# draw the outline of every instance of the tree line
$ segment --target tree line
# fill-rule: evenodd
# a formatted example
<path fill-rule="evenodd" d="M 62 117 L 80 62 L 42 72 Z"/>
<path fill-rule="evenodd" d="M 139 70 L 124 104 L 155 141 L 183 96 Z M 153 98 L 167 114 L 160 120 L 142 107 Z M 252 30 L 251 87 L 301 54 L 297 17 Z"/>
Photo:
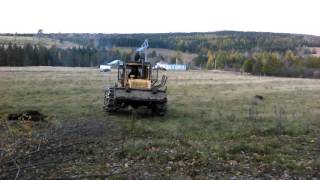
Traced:
<path fill-rule="evenodd" d="M 234 50 L 243 52 L 248 51 L 273 51 L 284 52 L 288 50 L 293 50 L 305 47 L 320 47 L 320 37 L 309 35 L 293 34 L 279 33 L 257 32 L 226 31 L 225 31 L 220 31 L 216 32 L 196 33 L 168 33 L 146 34 L 47 34 L 46 36 L 55 39 L 62 39 L 83 45 L 88 46 L 94 45 L 98 47 L 111 47 L 115 46 L 120 47 L 138 47 L 147 38 L 151 47 L 156 48 L 162 48 L 185 52 L 196 53 L 206 53 L 208 49 L 215 51 L 221 50 L 226 51 Z"/>
<path fill-rule="evenodd" d="M 285 76 L 290 77 L 319 77 L 319 58 L 312 56 L 312 47 L 320 47 L 320 37 L 316 36 L 299 34 L 256 32 L 220 31 L 219 32 L 197 33 L 169 33 L 147 34 L 62 34 L 57 37 L 64 38 L 69 41 L 85 45 L 95 45 L 99 47 L 111 47 L 115 46 L 124 47 L 138 47 L 145 39 L 149 39 L 149 44 L 154 48 L 162 48 L 175 50 L 177 52 L 189 52 L 199 54 L 190 65 L 204 69 L 220 69 L 246 72 L 259 75 Z M 168 60 L 174 63 L 176 58 Z M 57 38 L 55 34 L 50 38 Z"/>
<path fill-rule="evenodd" d="M 124 52 L 120 52 L 116 47 L 139 47 L 144 40 L 148 38 L 151 48 L 162 48 L 176 50 L 176 55 L 168 59 L 155 52 L 150 52 L 149 58 L 155 62 L 160 60 L 175 63 L 177 59 L 181 61 L 181 52 L 189 52 L 196 53 L 198 56 L 191 62 L 190 66 L 199 67 L 209 69 L 221 69 L 248 72 L 253 74 L 296 77 L 318 77 L 320 67 L 319 64 L 319 58 L 312 56 L 313 52 L 311 47 L 320 47 L 320 37 L 309 35 L 277 33 L 257 32 L 219 31 L 220 32 L 196 33 L 169 33 L 147 34 L 45 34 L 44 36 L 62 41 L 69 41 L 81 45 L 81 47 L 66 49 L 60 49 L 53 46 L 49 48 L 43 46 L 27 44 L 23 46 L 12 44 L 0 45 L 0 66 L 50 66 L 91 67 L 96 66 L 103 63 L 107 60 L 121 59 L 125 61 L 133 58 L 134 51 Z"/>
<path fill-rule="evenodd" d="M 320 57 L 312 56 L 300 56 L 292 51 L 290 50 L 283 53 L 279 52 L 264 52 L 242 53 L 238 51 L 218 51 L 214 52 L 209 50 L 206 55 L 202 54 L 195 59 L 194 61 L 197 65 L 207 69 L 220 69 L 245 72 L 257 75 L 281 76 L 288 77 L 299 77 L 316 78 L 320 78 Z"/>
<path fill-rule="evenodd" d="M 128 60 L 132 57 L 132 52 L 121 52 L 114 48 L 108 49 L 101 48 L 83 47 L 75 47 L 67 49 L 61 49 L 54 46 L 50 47 L 50 48 L 43 46 L 27 44 L 23 46 L 9 43 L 5 45 L 0 45 L 0 66 L 57 66 L 80 67 L 94 67 L 104 63 L 109 60 L 118 59 Z"/>

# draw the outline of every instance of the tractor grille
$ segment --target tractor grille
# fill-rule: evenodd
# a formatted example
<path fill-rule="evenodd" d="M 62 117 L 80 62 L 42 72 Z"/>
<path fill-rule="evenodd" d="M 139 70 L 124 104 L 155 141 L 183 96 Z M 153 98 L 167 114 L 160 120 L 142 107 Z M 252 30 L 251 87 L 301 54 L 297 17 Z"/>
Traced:
<path fill-rule="evenodd" d="M 141 89 L 151 89 L 151 84 L 150 80 L 136 79 L 130 79 L 128 80 L 129 86 L 130 88 Z"/>

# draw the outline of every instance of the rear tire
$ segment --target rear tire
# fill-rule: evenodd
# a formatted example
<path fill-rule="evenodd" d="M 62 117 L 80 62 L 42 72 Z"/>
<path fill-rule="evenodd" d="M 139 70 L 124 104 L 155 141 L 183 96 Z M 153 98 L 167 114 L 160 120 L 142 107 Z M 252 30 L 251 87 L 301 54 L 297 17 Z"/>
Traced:
<path fill-rule="evenodd" d="M 117 110 L 115 96 L 114 97 L 115 89 L 114 87 L 112 87 L 108 88 L 105 92 L 104 101 L 104 107 L 105 111 L 111 113 L 116 111 Z"/>
<path fill-rule="evenodd" d="M 157 104 L 156 105 L 152 107 L 152 110 L 153 114 L 158 114 L 156 115 L 164 116 L 166 114 L 167 108 L 167 103 L 165 102 Z"/>

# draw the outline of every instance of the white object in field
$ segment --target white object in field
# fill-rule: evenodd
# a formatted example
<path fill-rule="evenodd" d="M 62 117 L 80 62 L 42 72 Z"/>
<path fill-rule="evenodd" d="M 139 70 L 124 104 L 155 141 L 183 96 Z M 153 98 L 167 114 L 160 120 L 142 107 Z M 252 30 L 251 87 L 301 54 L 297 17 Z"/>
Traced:
<path fill-rule="evenodd" d="M 107 65 L 100 65 L 100 72 L 112 71 L 111 70 L 111 66 Z"/>
<path fill-rule="evenodd" d="M 169 70 L 186 70 L 187 68 L 188 67 L 184 64 L 169 64 L 157 63 L 155 66 L 155 68 L 159 68 Z"/>

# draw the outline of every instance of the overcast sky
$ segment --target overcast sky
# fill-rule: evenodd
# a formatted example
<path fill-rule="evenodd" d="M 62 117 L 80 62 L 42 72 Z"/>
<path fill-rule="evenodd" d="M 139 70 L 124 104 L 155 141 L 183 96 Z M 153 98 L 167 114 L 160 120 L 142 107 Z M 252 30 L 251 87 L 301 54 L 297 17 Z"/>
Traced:
<path fill-rule="evenodd" d="M 56 33 L 60 32 L 65 33 L 77 32 L 100 33 L 147 33 L 170 32 L 202 32 L 224 30 L 255 31 L 298 33 L 320 35 L 320 0 L 0 0 L 0 33 L 35 33 L 40 28 L 44 30 L 44 33 Z"/>

